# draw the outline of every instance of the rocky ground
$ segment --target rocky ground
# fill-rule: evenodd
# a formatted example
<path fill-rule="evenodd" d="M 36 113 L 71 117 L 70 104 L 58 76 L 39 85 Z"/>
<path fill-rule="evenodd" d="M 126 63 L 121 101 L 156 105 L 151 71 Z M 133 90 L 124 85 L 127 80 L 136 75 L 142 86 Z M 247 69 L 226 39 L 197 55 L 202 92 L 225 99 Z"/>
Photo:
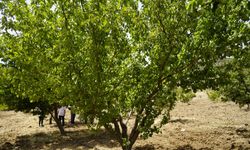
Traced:
<path fill-rule="evenodd" d="M 191 150 L 195 149 L 200 150 L 227 150 L 231 149 L 244 150 L 250 150 L 250 111 L 246 111 L 246 107 L 240 109 L 237 105 L 231 102 L 224 103 L 220 102 L 214 102 L 210 101 L 205 93 L 199 92 L 195 98 L 188 103 L 178 103 L 174 110 L 171 113 L 171 121 L 162 128 L 162 134 L 157 134 L 146 140 L 139 139 L 134 146 L 134 149 L 139 150 L 150 150 L 154 149 L 165 150 Z M 38 117 L 33 115 L 10 111 L 0 111 L 0 150 L 3 149 L 56 149 L 102 150 L 120 150 L 119 144 L 108 134 L 104 131 L 100 130 L 99 131 L 89 130 L 85 125 L 78 123 L 74 126 L 66 125 L 67 136 L 61 136 L 54 124 L 50 125 L 48 119 L 50 118 L 46 118 L 45 125 L 44 127 L 38 127 Z M 69 122 L 69 116 L 66 116 L 66 122 Z"/>

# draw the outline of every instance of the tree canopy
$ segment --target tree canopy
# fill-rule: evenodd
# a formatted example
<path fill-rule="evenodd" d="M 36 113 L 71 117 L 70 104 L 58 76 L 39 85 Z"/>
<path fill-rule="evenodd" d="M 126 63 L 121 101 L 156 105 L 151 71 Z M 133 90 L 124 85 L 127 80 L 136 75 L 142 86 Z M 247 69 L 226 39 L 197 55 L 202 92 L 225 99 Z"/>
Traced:
<path fill-rule="evenodd" d="M 2 74 L 2 80 L 12 85 L 11 92 L 22 98 L 28 98 L 32 101 L 46 100 L 50 103 L 69 104 L 77 105 L 79 109 L 97 120 L 99 126 L 103 126 L 116 133 L 117 137 L 123 149 L 131 149 L 139 135 L 146 138 L 159 130 L 162 125 L 166 124 L 169 119 L 169 111 L 174 107 L 176 100 L 176 92 L 178 88 L 182 88 L 184 92 L 212 87 L 216 87 L 226 75 L 217 65 L 219 61 L 229 57 L 240 58 L 245 57 L 245 52 L 249 54 L 249 0 L 224 0 L 220 1 L 214 0 L 205 1 L 201 0 L 121 0 L 114 1 L 106 0 L 2 0 L 0 6 L 2 15 L 1 36 L 1 51 L 0 56 L 4 62 L 1 66 Z M 127 127 L 129 120 L 133 122 L 131 128 Z M 156 119 L 161 121 L 156 123 Z"/>

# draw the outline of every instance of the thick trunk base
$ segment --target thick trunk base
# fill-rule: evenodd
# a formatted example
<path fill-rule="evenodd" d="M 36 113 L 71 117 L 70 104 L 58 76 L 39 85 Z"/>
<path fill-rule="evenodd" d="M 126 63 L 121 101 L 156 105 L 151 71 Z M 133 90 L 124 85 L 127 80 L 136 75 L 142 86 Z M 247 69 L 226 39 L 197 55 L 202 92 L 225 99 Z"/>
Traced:
<path fill-rule="evenodd" d="M 59 130 L 61 134 L 62 135 L 66 135 L 66 133 L 60 121 L 57 116 L 57 110 L 53 110 L 55 111 L 54 114 L 55 114 L 54 116 L 52 112 L 50 113 L 52 118 L 53 118 L 56 123 Z"/>

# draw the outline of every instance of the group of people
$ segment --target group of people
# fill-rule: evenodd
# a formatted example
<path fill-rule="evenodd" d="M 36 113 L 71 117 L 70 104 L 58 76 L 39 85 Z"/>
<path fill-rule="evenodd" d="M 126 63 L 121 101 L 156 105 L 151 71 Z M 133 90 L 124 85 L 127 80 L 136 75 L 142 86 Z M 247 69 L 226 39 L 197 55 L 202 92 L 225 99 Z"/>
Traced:
<path fill-rule="evenodd" d="M 70 116 L 71 116 L 70 120 L 70 124 L 73 125 L 75 124 L 75 115 L 76 117 L 75 108 L 72 106 L 67 106 L 69 107 L 63 106 L 59 108 L 58 111 L 58 118 L 62 126 L 66 125 L 65 124 L 65 119 L 66 111 L 67 107 L 69 109 L 71 113 Z M 45 117 L 45 112 L 38 107 L 36 107 L 35 110 L 36 111 L 38 112 L 39 122 L 39 127 L 43 127 L 44 125 L 43 126 L 43 121 Z M 50 121 L 52 119 L 51 117 Z"/>
<path fill-rule="evenodd" d="M 58 111 L 58 117 L 62 126 L 66 125 L 65 124 L 65 116 L 67 107 L 63 106 L 59 108 Z M 68 109 L 69 109 L 71 113 L 70 116 L 71 116 L 70 121 L 71 125 L 74 125 L 75 121 L 75 116 L 76 116 L 74 107 L 69 106 Z"/>

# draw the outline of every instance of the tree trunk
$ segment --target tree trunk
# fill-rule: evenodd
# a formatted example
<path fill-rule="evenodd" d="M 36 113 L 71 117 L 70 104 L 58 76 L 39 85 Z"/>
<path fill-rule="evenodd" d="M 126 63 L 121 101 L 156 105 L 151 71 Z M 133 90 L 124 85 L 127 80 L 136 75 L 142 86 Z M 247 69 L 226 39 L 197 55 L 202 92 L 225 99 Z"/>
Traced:
<path fill-rule="evenodd" d="M 127 131 L 127 126 L 124 122 L 123 124 L 123 121 L 121 117 L 118 119 L 113 121 L 114 126 L 114 130 L 119 143 L 120 143 L 121 146 L 123 150 L 131 150 L 138 137 L 140 132 L 139 131 L 137 128 L 138 127 L 138 122 L 135 122 L 137 125 L 134 125 L 134 127 L 131 132 L 129 137 Z"/>
<path fill-rule="evenodd" d="M 61 134 L 62 135 L 66 135 L 66 133 L 62 125 L 57 116 L 57 110 L 55 107 L 54 111 L 54 115 L 53 116 L 53 112 L 50 112 L 51 115 L 55 122 L 56 122 L 57 126 L 58 127 Z"/>
<path fill-rule="evenodd" d="M 105 129 L 112 134 L 114 134 L 115 132 L 116 138 L 120 144 L 123 150 L 131 150 L 138 137 L 140 132 L 139 131 L 137 128 L 138 127 L 138 123 L 136 126 L 135 124 L 134 127 L 131 132 L 130 136 L 128 136 L 127 131 L 127 125 L 123 123 L 121 125 L 121 120 L 119 121 L 115 120 L 117 121 L 113 121 L 114 127 L 113 129 L 112 126 L 108 124 L 104 125 Z M 128 143 L 124 143 L 124 138 L 127 142 Z M 135 122 L 137 123 L 139 122 Z"/>
<path fill-rule="evenodd" d="M 137 126 L 136 124 L 136 128 L 133 128 L 128 139 L 129 139 L 129 144 L 124 148 L 122 149 L 125 150 L 131 150 L 134 144 L 138 138 L 138 137 L 140 133 L 138 129 L 137 130 Z"/>
<path fill-rule="evenodd" d="M 136 132 L 135 130 L 133 134 L 132 132 L 130 133 L 134 136 L 131 136 L 126 140 L 130 141 L 128 143 L 124 145 L 124 143 L 120 143 L 122 147 L 123 150 L 132 150 L 132 148 L 137 139 L 139 135 L 139 131 L 137 129 Z"/>

